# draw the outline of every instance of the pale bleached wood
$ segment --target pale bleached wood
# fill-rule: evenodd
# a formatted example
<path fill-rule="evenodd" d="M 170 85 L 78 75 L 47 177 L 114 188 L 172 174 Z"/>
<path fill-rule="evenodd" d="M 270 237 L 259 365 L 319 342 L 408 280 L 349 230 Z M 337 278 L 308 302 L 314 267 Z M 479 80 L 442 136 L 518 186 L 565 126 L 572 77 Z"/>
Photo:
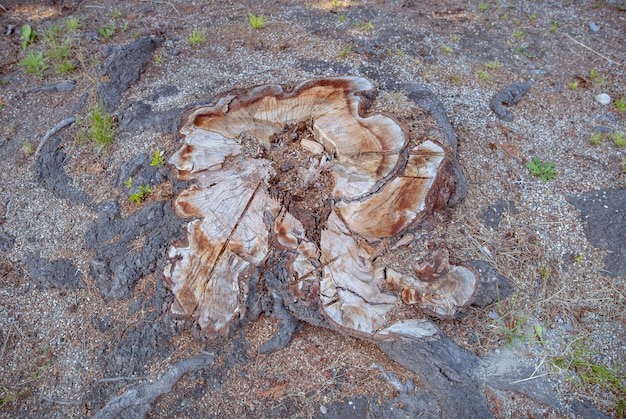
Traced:
<path fill-rule="evenodd" d="M 447 254 L 432 263 L 442 268 L 435 277 L 393 271 L 382 263 L 380 258 L 381 240 L 398 238 L 445 203 L 454 189 L 453 155 L 434 139 L 411 140 L 406 128 L 392 117 L 380 114 L 366 115 L 362 111 L 367 101 L 362 93 L 374 88 L 369 81 L 356 77 L 337 77 L 306 81 L 296 86 L 267 85 L 225 94 L 210 105 L 193 108 L 186 115 L 179 134 L 183 137 L 181 147 L 169 160 L 180 178 L 195 181 L 174 200 L 174 208 L 179 217 L 195 219 L 188 224 L 187 241 L 169 248 L 165 277 L 174 295 L 173 313 L 194 319 L 205 333 L 225 333 L 244 313 L 248 289 L 247 281 L 261 273 L 280 269 L 281 285 L 293 299 L 309 309 L 317 307 L 332 326 L 345 333 L 376 339 L 389 339 L 395 336 L 424 337 L 431 332 L 428 322 L 399 316 L 402 306 L 415 304 L 429 313 L 442 317 L 454 316 L 471 299 L 477 284 L 476 275 L 471 268 L 448 265 Z M 284 126 L 306 121 L 314 137 L 299 139 L 301 150 L 311 153 L 298 167 L 283 167 L 285 160 L 277 166 L 269 157 L 291 140 L 282 138 Z M 326 212 L 303 214 L 303 206 L 291 210 L 295 199 L 307 199 L 306 193 L 319 179 L 325 172 L 333 179 L 322 204 Z M 293 190 L 273 189 L 285 171 L 301 181 Z M 281 262 L 274 266 L 268 260 Z"/>

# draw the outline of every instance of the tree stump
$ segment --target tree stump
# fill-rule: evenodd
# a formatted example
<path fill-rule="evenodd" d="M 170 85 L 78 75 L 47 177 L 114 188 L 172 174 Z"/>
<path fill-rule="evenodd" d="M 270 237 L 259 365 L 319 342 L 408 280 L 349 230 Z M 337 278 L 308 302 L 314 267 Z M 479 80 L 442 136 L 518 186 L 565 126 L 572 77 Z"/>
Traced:
<path fill-rule="evenodd" d="M 456 168 L 455 151 L 442 130 L 433 126 L 412 133 L 391 115 L 367 114 L 374 86 L 367 80 L 356 77 L 337 77 L 306 81 L 296 86 L 267 85 L 225 94 L 210 105 L 195 107 L 185 114 L 181 128 L 182 146 L 169 160 L 181 179 L 195 181 L 173 201 L 177 216 L 192 219 L 187 226 L 187 241 L 170 247 L 164 275 L 175 297 L 171 312 L 194 320 L 206 335 L 225 333 L 244 316 L 251 281 L 255 283 L 263 276 L 280 279 L 274 286 L 296 317 L 310 318 L 299 310 L 318 311 L 326 324 L 342 333 L 383 341 L 398 336 L 421 337 L 435 334 L 429 322 L 415 315 L 417 308 L 436 317 L 449 318 L 468 305 L 478 289 L 480 276 L 472 266 L 451 266 L 446 249 L 432 249 L 417 263 L 407 250 L 401 259 L 398 249 L 412 240 L 411 233 L 438 208 L 444 208 L 455 193 L 457 184 L 464 181 Z"/>
<path fill-rule="evenodd" d="M 482 387 L 489 384 L 483 370 L 491 364 L 455 344 L 427 317 L 452 318 L 470 304 L 487 305 L 511 293 L 509 282 L 484 261 L 473 261 L 452 265 L 445 244 L 420 246 L 419 233 L 434 221 L 433 212 L 458 202 L 466 194 L 466 184 L 456 159 L 456 138 L 440 102 L 427 90 L 412 84 L 406 85 L 407 97 L 416 104 L 407 110 L 413 125 L 405 126 L 392 116 L 368 112 L 375 92 L 371 82 L 359 77 L 334 77 L 306 81 L 298 85 L 267 85 L 223 94 L 210 105 L 193 107 L 184 115 L 180 133 L 183 145 L 168 159 L 179 179 L 194 181 L 173 200 L 175 214 L 189 220 L 185 240 L 168 248 L 163 280 L 173 293 L 172 313 L 193 322 L 207 337 L 228 334 L 249 311 L 252 318 L 263 309 L 282 321 L 278 334 L 259 349 L 266 353 L 287 346 L 299 320 L 374 341 L 388 356 L 420 375 L 427 389 L 414 397 L 437 398 L 437 411 L 445 416 L 490 417 Z M 534 398 L 546 392 L 531 387 L 517 389 Z"/>

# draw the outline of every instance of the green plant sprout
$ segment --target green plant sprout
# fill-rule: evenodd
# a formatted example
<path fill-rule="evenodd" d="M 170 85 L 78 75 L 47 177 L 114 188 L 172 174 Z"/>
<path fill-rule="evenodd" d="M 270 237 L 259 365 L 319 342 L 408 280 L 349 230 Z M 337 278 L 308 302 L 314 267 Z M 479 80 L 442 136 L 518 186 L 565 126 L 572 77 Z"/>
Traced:
<path fill-rule="evenodd" d="M 588 78 L 600 85 L 606 84 L 606 80 L 604 76 L 594 67 L 590 70 Z"/>
<path fill-rule="evenodd" d="M 21 149 L 22 153 L 23 153 L 27 156 L 29 156 L 33 154 L 35 150 L 34 146 L 29 142 L 25 142 L 22 146 Z"/>
<path fill-rule="evenodd" d="M 563 355 L 555 356 L 551 357 L 549 361 L 553 369 L 557 371 L 568 370 L 577 375 L 579 379 L 579 385 L 587 383 L 596 385 L 616 395 L 618 398 L 616 409 L 622 413 L 616 417 L 623 417 L 623 410 L 626 404 L 626 371 L 624 363 L 619 361 L 612 367 L 605 366 L 593 360 L 599 353 L 587 344 L 588 337 L 583 337 L 575 340 Z"/>
<path fill-rule="evenodd" d="M 159 150 L 159 148 L 158 147 L 155 151 L 154 155 L 152 157 L 151 166 L 158 167 L 160 167 L 164 165 L 163 152 Z"/>
<path fill-rule="evenodd" d="M 579 87 L 579 83 L 578 81 L 574 81 L 567 84 L 568 89 L 573 90 L 577 89 Z"/>
<path fill-rule="evenodd" d="M 257 15 L 255 15 L 250 12 L 248 12 L 248 20 L 251 27 L 251 28 L 256 29 L 260 29 L 264 27 L 264 16 L 263 14 Z"/>
<path fill-rule="evenodd" d="M 489 69 L 497 69 L 502 67 L 502 64 L 496 59 L 485 64 L 485 66 Z"/>
<path fill-rule="evenodd" d="M 125 185 L 127 189 L 131 189 L 132 187 L 132 182 L 133 180 L 132 176 L 128 178 L 128 180 L 124 182 L 124 186 Z"/>
<path fill-rule="evenodd" d="M 603 138 L 602 134 L 598 132 L 595 133 L 590 136 L 590 143 L 595 146 L 598 146 L 602 144 Z"/>
<path fill-rule="evenodd" d="M 515 39 L 521 40 L 524 36 L 525 35 L 523 31 L 519 30 L 516 30 L 516 31 L 512 33 L 512 37 L 517 38 Z"/>
<path fill-rule="evenodd" d="M 353 47 L 351 44 L 343 45 L 338 55 L 339 57 L 344 58 L 348 56 L 352 53 Z"/>
<path fill-rule="evenodd" d="M 483 80 L 485 80 L 489 79 L 489 75 L 486 71 L 480 70 L 478 70 L 477 73 L 477 77 Z"/>
<path fill-rule="evenodd" d="M 374 26 L 372 22 L 370 21 L 366 22 L 359 22 L 355 23 L 355 27 L 360 29 L 364 31 L 372 31 L 374 28 Z"/>
<path fill-rule="evenodd" d="M 542 163 L 538 157 L 533 157 L 531 162 L 526 163 L 526 167 L 531 170 L 531 175 L 538 177 L 543 181 L 546 182 L 552 179 L 556 176 L 556 172 L 554 169 L 554 164 L 550 162 Z"/>
<path fill-rule="evenodd" d="M 624 99 L 617 99 L 615 102 L 615 106 L 617 110 L 619 110 L 623 112 L 626 112 L 626 100 Z"/>
<path fill-rule="evenodd" d="M 146 195 L 152 192 L 151 187 L 147 184 L 145 185 L 141 185 L 138 187 L 138 191 L 133 194 L 129 196 L 129 200 L 135 202 L 139 205 L 141 204 L 142 199 L 145 199 Z"/>
<path fill-rule="evenodd" d="M 483 12 L 488 10 L 489 9 L 489 5 L 485 3 L 479 3 L 477 7 L 478 9 L 478 11 Z"/>
<path fill-rule="evenodd" d="M 159 54 L 155 54 L 154 57 L 154 62 L 157 63 L 161 63 L 162 61 L 162 59 L 160 55 Z"/>
<path fill-rule="evenodd" d="M 517 298 L 513 299 L 510 311 L 505 311 L 503 304 L 500 298 L 498 286 L 496 284 L 496 294 L 497 298 L 496 303 L 496 307 L 497 313 L 493 313 L 494 315 L 493 319 L 501 328 L 503 334 L 506 338 L 508 345 L 512 345 L 515 341 L 525 338 L 523 331 L 523 327 L 526 321 L 525 315 L 515 309 Z"/>
<path fill-rule="evenodd" d="M 621 131 L 615 131 L 609 135 L 609 137 L 617 147 L 622 147 L 626 146 L 626 135 Z"/>
<path fill-rule="evenodd" d="M 202 43 L 205 41 L 205 36 L 203 32 L 197 30 L 193 30 L 189 36 L 189 39 L 190 43 L 194 45 Z"/>
<path fill-rule="evenodd" d="M 348 17 L 344 14 L 340 14 L 337 16 L 337 20 L 341 22 L 345 22 L 347 18 Z"/>
<path fill-rule="evenodd" d="M 98 29 L 98 32 L 103 38 L 108 39 L 115 33 L 115 26 L 110 24 L 102 27 Z"/>
<path fill-rule="evenodd" d="M 542 280 L 544 280 L 548 278 L 550 276 L 551 272 L 549 267 L 544 265 L 543 265 L 539 267 L 539 273 Z"/>
<path fill-rule="evenodd" d="M 21 45 L 23 50 L 25 50 L 28 46 L 29 45 L 34 42 L 36 36 L 36 32 L 32 30 L 31 26 L 27 24 L 26 24 L 22 26 L 21 31 L 21 39 L 22 43 Z"/>
<path fill-rule="evenodd" d="M 582 264 L 584 259 L 584 255 L 582 254 L 580 254 L 573 258 L 576 263 Z"/>
<path fill-rule="evenodd" d="M 27 57 L 23 59 L 18 64 L 23 67 L 25 72 L 39 78 L 39 79 L 43 80 L 44 76 L 44 71 L 50 67 L 46 63 L 49 59 L 48 57 L 44 57 L 42 51 L 35 54 L 31 51 L 29 51 Z"/>
<path fill-rule="evenodd" d="M 559 24 L 559 22 L 557 21 L 552 21 L 549 31 L 552 33 L 554 33 L 558 30 Z"/>
<path fill-rule="evenodd" d="M 113 143 L 115 132 L 114 120 L 112 116 L 108 115 L 103 105 L 99 104 L 92 111 L 89 116 L 88 123 L 89 121 L 89 130 L 90 138 L 96 142 L 100 149 L 104 149 Z"/>
<path fill-rule="evenodd" d="M 445 53 L 452 53 L 453 51 L 452 47 L 449 46 L 445 44 L 442 44 L 440 47 L 441 51 Z"/>
<path fill-rule="evenodd" d="M 543 339 L 543 337 L 545 330 L 541 325 L 537 324 L 534 327 L 535 334 L 542 345 L 545 343 Z"/>
<path fill-rule="evenodd" d="M 121 13 L 119 9 L 115 8 L 114 8 L 111 15 L 113 19 L 117 19 L 121 18 Z"/>
<path fill-rule="evenodd" d="M 82 26 L 78 17 L 73 17 L 69 19 L 65 22 L 65 24 L 66 28 L 71 32 L 75 31 L 81 28 Z"/>

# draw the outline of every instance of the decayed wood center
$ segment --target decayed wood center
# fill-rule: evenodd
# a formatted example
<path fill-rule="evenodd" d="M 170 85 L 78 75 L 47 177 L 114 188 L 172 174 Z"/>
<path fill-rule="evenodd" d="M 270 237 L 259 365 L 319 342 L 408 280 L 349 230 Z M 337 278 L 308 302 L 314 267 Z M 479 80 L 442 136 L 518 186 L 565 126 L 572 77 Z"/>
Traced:
<path fill-rule="evenodd" d="M 223 333 L 245 313 L 249 279 L 262 277 L 265 272 L 279 270 L 295 302 L 321 312 L 334 328 L 355 335 L 382 340 L 395 334 L 418 337 L 435 333 L 430 322 L 407 317 L 404 305 L 415 304 L 430 314 L 448 318 L 468 304 L 478 284 L 476 273 L 469 267 L 449 265 L 447 251 L 437 250 L 425 261 L 402 270 L 383 265 L 385 245 L 397 243 L 436 208 L 445 206 L 456 186 L 452 165 L 454 154 L 436 138 L 410 138 L 407 129 L 392 117 L 380 114 L 365 115 L 369 102 L 364 94 L 374 89 L 370 82 L 360 77 L 340 77 L 306 81 L 296 86 L 267 85 L 223 95 L 211 105 L 193 108 L 186 114 L 181 130 L 182 146 L 169 160 L 180 178 L 195 182 L 177 196 L 173 205 L 178 216 L 189 219 L 186 242 L 170 247 L 164 275 L 174 295 L 173 313 L 194 319 L 206 334 Z"/>

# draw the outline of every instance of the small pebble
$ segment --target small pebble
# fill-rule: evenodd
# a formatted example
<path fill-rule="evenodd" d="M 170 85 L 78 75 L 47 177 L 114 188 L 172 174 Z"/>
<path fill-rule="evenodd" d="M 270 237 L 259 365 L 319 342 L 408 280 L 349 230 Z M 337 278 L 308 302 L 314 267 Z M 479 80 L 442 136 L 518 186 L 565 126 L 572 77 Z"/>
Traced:
<path fill-rule="evenodd" d="M 589 27 L 592 31 L 597 32 L 600 30 L 600 27 L 596 24 L 594 22 L 590 22 Z"/>
<path fill-rule="evenodd" d="M 320 405 L 320 412 L 324 415 L 328 414 L 327 413 L 327 410 L 325 406 L 324 405 Z"/>
<path fill-rule="evenodd" d="M 596 94 L 595 99 L 596 101 L 603 105 L 607 105 L 610 103 L 611 99 L 609 95 L 605 93 L 601 93 L 597 95 Z"/>

